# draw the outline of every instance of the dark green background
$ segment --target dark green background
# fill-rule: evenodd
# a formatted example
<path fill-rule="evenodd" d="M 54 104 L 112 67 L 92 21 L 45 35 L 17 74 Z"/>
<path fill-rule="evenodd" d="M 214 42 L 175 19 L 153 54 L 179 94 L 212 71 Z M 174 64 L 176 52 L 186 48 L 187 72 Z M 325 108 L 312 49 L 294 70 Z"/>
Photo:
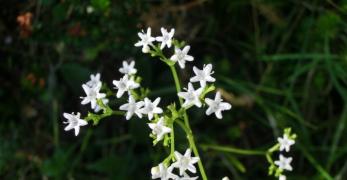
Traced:
<path fill-rule="evenodd" d="M 98 126 L 89 125 L 81 129 L 80 135 L 76 138 L 72 132 L 64 132 L 62 112 L 81 112 L 84 116 L 90 107 L 80 105 L 80 96 L 85 95 L 80 85 L 87 81 L 90 73 L 100 72 L 105 83 L 112 87 L 112 80 L 120 78 L 118 70 L 123 59 L 135 58 L 138 71 L 143 78 L 142 86 L 151 88 L 150 98 L 161 96 L 163 106 L 175 100 L 175 87 L 168 68 L 158 60 L 141 53 L 141 49 L 132 45 L 138 40 L 137 33 L 143 28 L 152 27 L 152 33 L 158 36 L 160 27 L 176 28 L 175 37 L 191 45 L 191 53 L 196 60 L 179 74 L 185 85 L 192 74 L 191 70 L 192 64 L 200 67 L 205 63 L 213 63 L 218 86 L 226 91 L 233 109 L 225 114 L 221 121 L 212 116 L 205 117 L 203 109 L 190 109 L 191 123 L 198 144 L 215 144 L 248 149 L 265 150 L 273 145 L 284 127 L 292 127 L 299 139 L 290 154 L 294 159 L 293 163 L 294 171 L 287 173 L 289 179 L 325 179 L 329 176 L 338 179 L 347 179 L 347 108 L 346 104 L 347 98 L 347 1 L 323 0 L 194 0 L 190 1 L 94 0 L 19 0 L 7 1 L 1 0 L 0 5 L 0 153 L 0 179 L 90 179 L 150 179 L 150 167 L 157 164 L 166 157 L 167 151 L 159 145 L 153 149 L 145 119 L 133 119 L 127 122 L 124 117 L 114 116 L 101 121 Z M 232 179 L 275 179 L 267 176 L 268 165 L 264 156 L 245 156 L 229 153 L 199 149 L 210 179 L 220 179 L 227 175 Z M 20 36 L 20 29 L 16 17 L 25 12 L 32 12 L 32 33 L 26 38 Z M 182 153 L 187 146 L 183 132 L 177 131 L 177 147 Z M 85 13 L 87 6 L 94 6 L 94 12 L 90 14 Z M 115 110 L 122 102 L 110 103 Z"/>

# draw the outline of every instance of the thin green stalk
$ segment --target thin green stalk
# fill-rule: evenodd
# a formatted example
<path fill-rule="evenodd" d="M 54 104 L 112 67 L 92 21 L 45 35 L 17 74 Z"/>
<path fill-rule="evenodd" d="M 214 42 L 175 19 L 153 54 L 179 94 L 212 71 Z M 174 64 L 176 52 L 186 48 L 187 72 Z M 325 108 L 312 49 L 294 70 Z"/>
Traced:
<path fill-rule="evenodd" d="M 192 149 L 195 156 L 200 158 L 200 160 L 198 162 L 198 166 L 203 180 L 207 180 L 208 179 L 203 166 L 202 161 L 200 157 L 195 143 L 194 138 L 192 131 L 190 127 L 189 120 L 185 109 L 184 112 L 184 119 L 185 127 L 188 129 L 186 130 L 188 141 Z M 177 93 L 180 92 L 181 92 L 181 88 L 177 72 L 174 65 L 169 65 L 171 71 L 174 79 Z M 183 101 L 179 96 L 179 101 L 182 108 Z"/>
<path fill-rule="evenodd" d="M 314 158 L 305 148 L 306 147 L 302 147 L 299 143 L 298 146 L 301 150 L 303 154 L 306 158 L 312 165 L 320 174 L 323 177 L 328 180 L 332 180 L 334 179 Z"/>
<path fill-rule="evenodd" d="M 173 121 L 170 127 L 171 129 L 170 137 L 171 137 L 170 143 L 171 143 L 170 147 L 171 145 L 171 150 L 170 155 L 171 157 L 175 157 L 173 156 L 175 149 L 175 135 L 174 134 Z"/>
<path fill-rule="evenodd" d="M 204 149 L 210 149 L 220 151 L 232 153 L 243 155 L 262 155 L 260 156 L 266 155 L 266 152 L 264 151 L 250 150 L 246 149 L 242 149 L 226 146 L 210 145 L 206 145 L 204 144 L 200 146 Z"/>

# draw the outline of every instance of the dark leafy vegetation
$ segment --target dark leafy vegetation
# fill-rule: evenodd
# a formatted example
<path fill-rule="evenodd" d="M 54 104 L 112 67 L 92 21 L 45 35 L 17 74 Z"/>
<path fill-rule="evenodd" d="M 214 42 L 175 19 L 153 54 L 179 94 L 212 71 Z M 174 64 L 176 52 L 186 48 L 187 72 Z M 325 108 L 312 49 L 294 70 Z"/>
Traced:
<path fill-rule="evenodd" d="M 175 88 L 167 67 L 142 55 L 139 49 L 134 47 L 139 29 L 151 27 L 156 35 L 161 27 L 175 28 L 177 37 L 184 39 L 191 45 L 191 53 L 195 58 L 194 65 L 200 66 L 205 63 L 213 63 L 218 86 L 224 99 L 233 105 L 233 109 L 224 115 L 223 121 L 210 116 L 204 116 L 204 110 L 194 109 L 189 111 L 192 126 L 209 179 L 220 179 L 226 175 L 233 179 L 274 179 L 267 176 L 268 164 L 261 152 L 246 156 L 237 149 L 263 152 L 273 145 L 286 127 L 291 127 L 298 137 L 292 151 L 294 171 L 287 173 L 288 179 L 347 179 L 347 23 L 347 1 L 315 0 L 256 0 L 212 1 L 208 0 L 176 1 L 153 1 L 69 0 L 0 1 L 0 56 L 1 64 L 0 111 L 2 119 L 0 126 L 0 179 L 39 179 L 43 178 L 68 179 L 150 179 L 150 167 L 162 160 L 160 148 L 153 149 L 148 136 L 150 131 L 144 121 L 137 119 L 126 121 L 123 116 L 111 116 L 99 122 L 97 126 L 87 125 L 78 137 L 64 130 L 62 113 L 76 111 L 87 114 L 88 108 L 81 106 L 79 97 L 83 95 L 81 84 L 87 81 L 91 73 L 100 72 L 102 80 L 112 88 L 112 79 L 118 79 L 117 68 L 125 58 L 134 58 L 144 87 L 151 87 L 150 97 L 161 96 L 165 105 L 175 100 Z M 192 72 L 182 71 L 180 75 L 184 82 L 188 82 Z M 177 130 L 178 141 L 185 142 L 185 136 Z M 120 106 L 118 102 L 113 102 L 109 105 L 115 109 Z M 208 148 L 215 144 L 218 148 Z"/>

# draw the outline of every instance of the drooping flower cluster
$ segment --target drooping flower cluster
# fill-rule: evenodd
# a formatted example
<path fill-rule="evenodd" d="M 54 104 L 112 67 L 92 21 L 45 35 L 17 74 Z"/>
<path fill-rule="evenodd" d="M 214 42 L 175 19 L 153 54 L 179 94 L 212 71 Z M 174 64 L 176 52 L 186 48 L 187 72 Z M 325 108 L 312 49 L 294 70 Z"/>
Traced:
<path fill-rule="evenodd" d="M 284 132 L 283 137 L 278 137 L 277 139 L 278 143 L 272 148 L 274 150 L 270 150 L 270 154 L 271 153 L 276 150 L 278 150 L 280 152 L 278 160 L 274 161 L 274 164 L 271 165 L 269 171 L 269 172 L 271 175 L 274 170 L 275 172 L 275 176 L 279 178 L 279 180 L 285 180 L 286 178 L 286 176 L 282 173 L 285 171 L 292 171 L 293 169 L 291 165 L 291 163 L 293 159 L 292 157 L 287 157 L 282 154 L 285 152 L 287 153 L 290 152 L 290 147 L 295 144 L 296 134 L 291 134 L 291 130 L 292 129 L 288 128 L 284 130 Z"/>

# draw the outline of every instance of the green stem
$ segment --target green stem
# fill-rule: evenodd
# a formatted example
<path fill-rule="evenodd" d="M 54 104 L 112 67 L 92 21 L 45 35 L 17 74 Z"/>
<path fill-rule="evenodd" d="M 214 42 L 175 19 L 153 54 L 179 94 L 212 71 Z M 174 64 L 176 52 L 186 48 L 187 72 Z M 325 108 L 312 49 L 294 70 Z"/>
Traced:
<path fill-rule="evenodd" d="M 184 122 L 185 124 L 188 141 L 192 149 L 195 156 L 200 158 L 199 162 L 198 160 L 198 165 L 201 176 L 203 180 L 207 180 L 208 179 L 203 166 L 202 161 L 200 157 L 195 143 L 194 138 L 192 131 L 190 127 L 189 120 L 185 109 L 184 111 Z M 181 92 L 181 88 L 178 76 L 174 65 L 169 65 L 171 71 L 174 79 L 177 93 L 180 92 Z M 183 101 L 179 96 L 179 101 L 182 108 Z"/>
<path fill-rule="evenodd" d="M 174 155 L 175 147 L 175 135 L 174 134 L 173 121 L 170 127 L 171 129 L 170 137 L 171 137 L 170 143 L 171 143 L 170 147 L 171 145 L 171 150 L 170 155 L 171 157 L 175 157 L 172 155 Z"/>
<path fill-rule="evenodd" d="M 266 154 L 266 152 L 264 151 L 260 151 L 252 150 L 242 149 L 231 147 L 222 146 L 214 145 L 202 145 L 200 146 L 204 149 L 211 149 L 219 151 L 227 152 L 232 153 L 244 155 L 262 155 L 262 156 Z"/>

